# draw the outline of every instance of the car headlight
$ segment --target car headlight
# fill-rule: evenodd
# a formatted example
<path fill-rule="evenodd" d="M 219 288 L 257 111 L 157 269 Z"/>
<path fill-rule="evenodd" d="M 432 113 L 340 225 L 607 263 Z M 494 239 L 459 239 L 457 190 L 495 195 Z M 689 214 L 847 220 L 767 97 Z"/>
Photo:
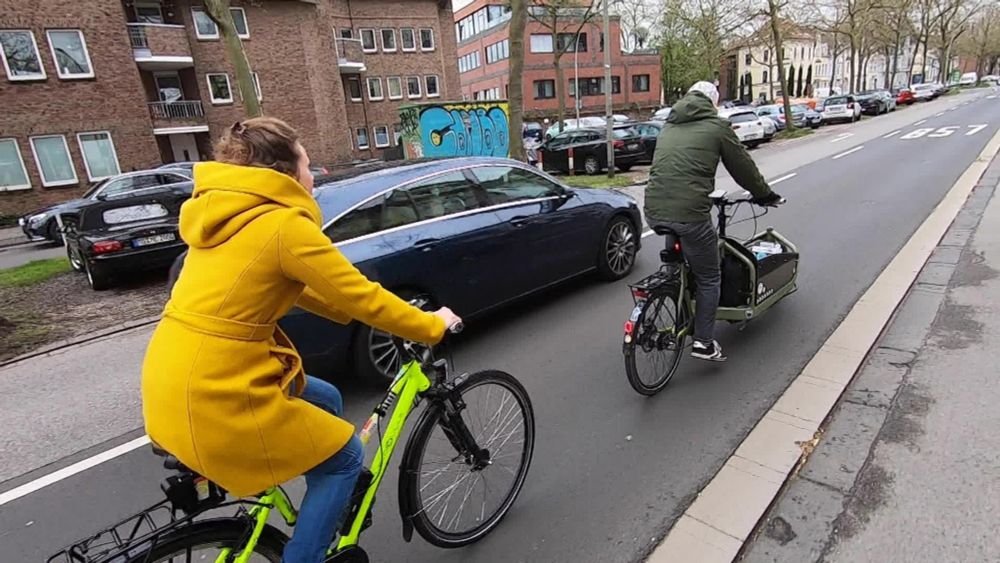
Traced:
<path fill-rule="evenodd" d="M 33 227 L 34 227 L 44 222 L 49 218 L 49 214 L 45 213 L 33 215 L 28 218 L 28 224 Z"/>

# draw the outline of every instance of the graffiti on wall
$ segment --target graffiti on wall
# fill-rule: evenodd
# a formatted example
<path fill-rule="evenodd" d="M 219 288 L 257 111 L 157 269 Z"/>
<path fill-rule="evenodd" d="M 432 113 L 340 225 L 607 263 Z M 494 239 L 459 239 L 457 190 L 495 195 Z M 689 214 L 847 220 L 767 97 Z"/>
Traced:
<path fill-rule="evenodd" d="M 412 105 L 400 109 L 404 145 L 407 159 L 464 156 L 484 156 L 505 157 L 509 156 L 509 126 L 507 101 L 483 101 L 479 102 L 447 102 Z"/>

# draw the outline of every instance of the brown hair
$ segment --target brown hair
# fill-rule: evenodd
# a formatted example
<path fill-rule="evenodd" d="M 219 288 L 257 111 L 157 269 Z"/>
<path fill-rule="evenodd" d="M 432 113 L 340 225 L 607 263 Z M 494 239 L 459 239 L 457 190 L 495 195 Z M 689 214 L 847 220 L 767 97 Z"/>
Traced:
<path fill-rule="evenodd" d="M 214 151 L 216 160 L 220 162 L 239 165 L 269 168 L 288 175 L 297 179 L 298 161 L 300 156 L 296 149 L 298 134 L 292 127 L 282 120 L 271 117 L 257 117 L 234 123 L 216 144 Z"/>

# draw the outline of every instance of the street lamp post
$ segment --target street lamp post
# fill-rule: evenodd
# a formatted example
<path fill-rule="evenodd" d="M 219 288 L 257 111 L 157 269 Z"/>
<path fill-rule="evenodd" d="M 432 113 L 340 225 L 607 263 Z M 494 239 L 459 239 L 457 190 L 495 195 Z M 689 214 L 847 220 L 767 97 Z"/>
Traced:
<path fill-rule="evenodd" d="M 574 48 L 574 98 L 576 122 L 576 126 L 580 128 L 580 97 L 579 80 L 578 63 L 579 41 L 579 35 L 576 36 L 576 44 Z"/>

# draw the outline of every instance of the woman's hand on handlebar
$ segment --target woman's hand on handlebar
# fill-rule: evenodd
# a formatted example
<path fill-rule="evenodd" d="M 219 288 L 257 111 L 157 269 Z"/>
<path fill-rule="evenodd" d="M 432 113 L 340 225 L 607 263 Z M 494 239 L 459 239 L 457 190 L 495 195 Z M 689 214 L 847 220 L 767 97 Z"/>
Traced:
<path fill-rule="evenodd" d="M 448 308 L 447 307 L 443 307 L 432 313 L 439 317 L 444 321 L 445 325 L 450 332 L 455 333 L 460 332 L 464 326 L 461 318 Z"/>
<path fill-rule="evenodd" d="M 786 199 L 776 193 L 772 192 L 770 195 L 760 198 L 756 198 L 752 200 L 753 204 L 764 207 L 777 207 L 785 203 Z"/>

